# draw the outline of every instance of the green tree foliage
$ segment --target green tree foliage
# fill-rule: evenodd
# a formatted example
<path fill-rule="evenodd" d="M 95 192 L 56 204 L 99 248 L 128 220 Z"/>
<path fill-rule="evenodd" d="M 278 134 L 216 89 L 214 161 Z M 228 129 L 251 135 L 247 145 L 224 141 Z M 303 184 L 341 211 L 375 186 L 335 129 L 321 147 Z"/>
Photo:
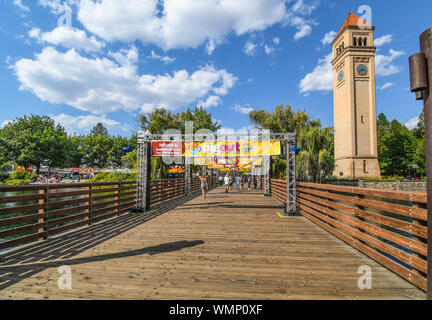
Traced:
<path fill-rule="evenodd" d="M 66 167 L 71 167 L 75 168 L 80 167 L 83 163 L 83 159 L 85 154 L 83 148 L 83 144 L 84 138 L 83 136 L 75 135 L 71 135 L 67 140 L 67 147 L 66 160 L 63 166 Z"/>
<path fill-rule="evenodd" d="M 318 127 L 310 127 L 302 130 L 298 137 L 298 145 L 301 146 L 301 151 L 297 159 L 297 175 L 300 180 L 308 180 L 310 179 L 315 182 L 321 182 L 322 178 L 327 178 L 332 175 L 334 168 L 334 135 L 333 128 L 330 127 L 322 129 Z"/>
<path fill-rule="evenodd" d="M 334 138 L 333 127 L 321 129 L 321 124 L 319 120 L 311 120 L 309 115 L 304 111 L 295 111 L 289 106 L 278 105 L 272 112 L 261 110 L 252 111 L 249 115 L 251 123 L 255 124 L 264 129 L 269 129 L 273 132 L 282 132 L 280 133 L 292 132 L 296 133 L 298 146 L 303 150 L 297 158 L 297 164 L 300 164 L 297 169 L 298 176 L 303 179 L 310 177 L 315 181 L 319 180 L 332 174 L 334 167 Z M 279 178 L 286 173 L 286 161 L 284 156 L 280 157 L 273 157 L 272 173 L 274 178 Z M 283 154 L 286 154 L 285 148 L 283 146 Z"/>
<path fill-rule="evenodd" d="M 67 149 L 67 135 L 63 127 L 59 125 L 55 125 L 54 120 L 47 116 L 30 115 L 29 117 L 25 116 L 9 123 L 0 131 L 0 140 L 7 141 L 6 146 L 7 152 L 2 152 L 3 160 L 13 161 L 25 167 L 35 166 L 38 172 L 43 164 L 51 167 L 59 166 L 65 162 L 65 156 Z"/>
<path fill-rule="evenodd" d="M 82 163 L 89 167 L 96 167 L 100 168 L 113 167 L 120 167 L 122 164 L 122 157 L 124 156 L 123 149 L 128 145 L 129 141 L 127 138 L 119 136 L 115 137 L 109 135 L 107 129 L 99 122 L 92 130 L 90 134 L 83 139 L 82 144 L 82 151 L 84 155 Z"/>
<path fill-rule="evenodd" d="M 290 105 L 285 106 L 280 105 L 275 108 L 273 112 L 269 112 L 264 110 L 255 110 L 250 113 L 249 116 L 251 123 L 259 126 L 264 129 L 269 129 L 276 134 L 278 132 L 282 133 L 293 132 L 299 135 L 300 131 L 307 127 L 320 127 L 321 125 L 320 120 L 311 120 L 308 114 L 304 111 L 299 111 L 295 112 Z"/>
<path fill-rule="evenodd" d="M 383 113 L 378 116 L 378 153 L 381 171 L 382 175 L 387 176 L 408 175 L 410 172 L 410 167 L 414 162 L 414 155 L 415 155 L 418 142 L 412 132 L 402 124 L 396 120 L 389 122 Z"/>

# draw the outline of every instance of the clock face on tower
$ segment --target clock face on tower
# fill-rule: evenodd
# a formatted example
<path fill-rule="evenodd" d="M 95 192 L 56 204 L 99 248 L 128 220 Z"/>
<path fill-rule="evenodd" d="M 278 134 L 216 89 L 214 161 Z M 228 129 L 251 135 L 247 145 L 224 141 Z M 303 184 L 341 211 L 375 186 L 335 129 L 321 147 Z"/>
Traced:
<path fill-rule="evenodd" d="M 359 64 L 357 67 L 357 72 L 361 75 L 366 75 L 368 72 L 368 68 L 363 64 Z"/>
<path fill-rule="evenodd" d="M 341 70 L 338 75 L 338 80 L 339 82 L 343 80 L 344 78 L 344 72 L 345 71 Z"/>

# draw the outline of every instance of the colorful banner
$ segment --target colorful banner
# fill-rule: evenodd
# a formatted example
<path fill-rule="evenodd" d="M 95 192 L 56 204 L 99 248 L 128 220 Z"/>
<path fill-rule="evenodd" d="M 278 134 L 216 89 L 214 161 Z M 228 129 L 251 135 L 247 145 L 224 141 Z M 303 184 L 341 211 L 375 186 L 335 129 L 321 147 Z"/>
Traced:
<path fill-rule="evenodd" d="M 183 142 L 175 141 L 156 141 L 152 142 L 152 156 L 183 156 L 184 152 L 184 146 Z"/>
<path fill-rule="evenodd" d="M 281 150 L 280 141 L 244 141 L 222 142 L 215 141 L 213 142 L 201 142 L 185 143 L 185 156 L 196 157 L 211 157 L 238 156 L 242 157 L 247 156 L 270 156 L 281 155 Z"/>
<path fill-rule="evenodd" d="M 217 166 L 233 165 L 242 166 L 261 166 L 262 164 L 262 158 L 254 157 L 246 157 L 238 158 L 234 157 L 232 158 L 210 157 L 194 157 L 194 165 L 198 165 Z"/>
<path fill-rule="evenodd" d="M 170 168 L 168 169 L 168 173 L 185 173 L 185 169 L 184 169 L 180 167 L 176 167 L 174 168 Z"/>

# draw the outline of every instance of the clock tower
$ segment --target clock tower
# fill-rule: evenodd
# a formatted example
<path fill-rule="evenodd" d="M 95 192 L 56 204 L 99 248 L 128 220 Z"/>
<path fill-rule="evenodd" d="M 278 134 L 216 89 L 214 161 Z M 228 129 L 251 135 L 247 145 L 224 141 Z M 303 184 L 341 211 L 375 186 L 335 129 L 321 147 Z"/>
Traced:
<path fill-rule="evenodd" d="M 340 178 L 381 177 L 377 149 L 377 131 L 375 65 L 374 27 L 368 24 L 351 12 L 332 44 L 333 50 L 333 58 L 332 62 L 334 78 L 334 117 L 335 139 L 335 175 Z"/>

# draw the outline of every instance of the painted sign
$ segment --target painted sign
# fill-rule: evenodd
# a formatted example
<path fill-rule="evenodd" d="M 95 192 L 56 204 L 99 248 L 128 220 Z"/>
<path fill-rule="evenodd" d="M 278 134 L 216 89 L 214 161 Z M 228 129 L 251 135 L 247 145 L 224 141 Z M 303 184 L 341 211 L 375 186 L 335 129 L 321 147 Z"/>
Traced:
<path fill-rule="evenodd" d="M 153 142 L 152 143 L 152 155 L 155 156 L 183 156 L 184 152 L 184 146 L 183 142 L 175 141 L 155 141 Z"/>

